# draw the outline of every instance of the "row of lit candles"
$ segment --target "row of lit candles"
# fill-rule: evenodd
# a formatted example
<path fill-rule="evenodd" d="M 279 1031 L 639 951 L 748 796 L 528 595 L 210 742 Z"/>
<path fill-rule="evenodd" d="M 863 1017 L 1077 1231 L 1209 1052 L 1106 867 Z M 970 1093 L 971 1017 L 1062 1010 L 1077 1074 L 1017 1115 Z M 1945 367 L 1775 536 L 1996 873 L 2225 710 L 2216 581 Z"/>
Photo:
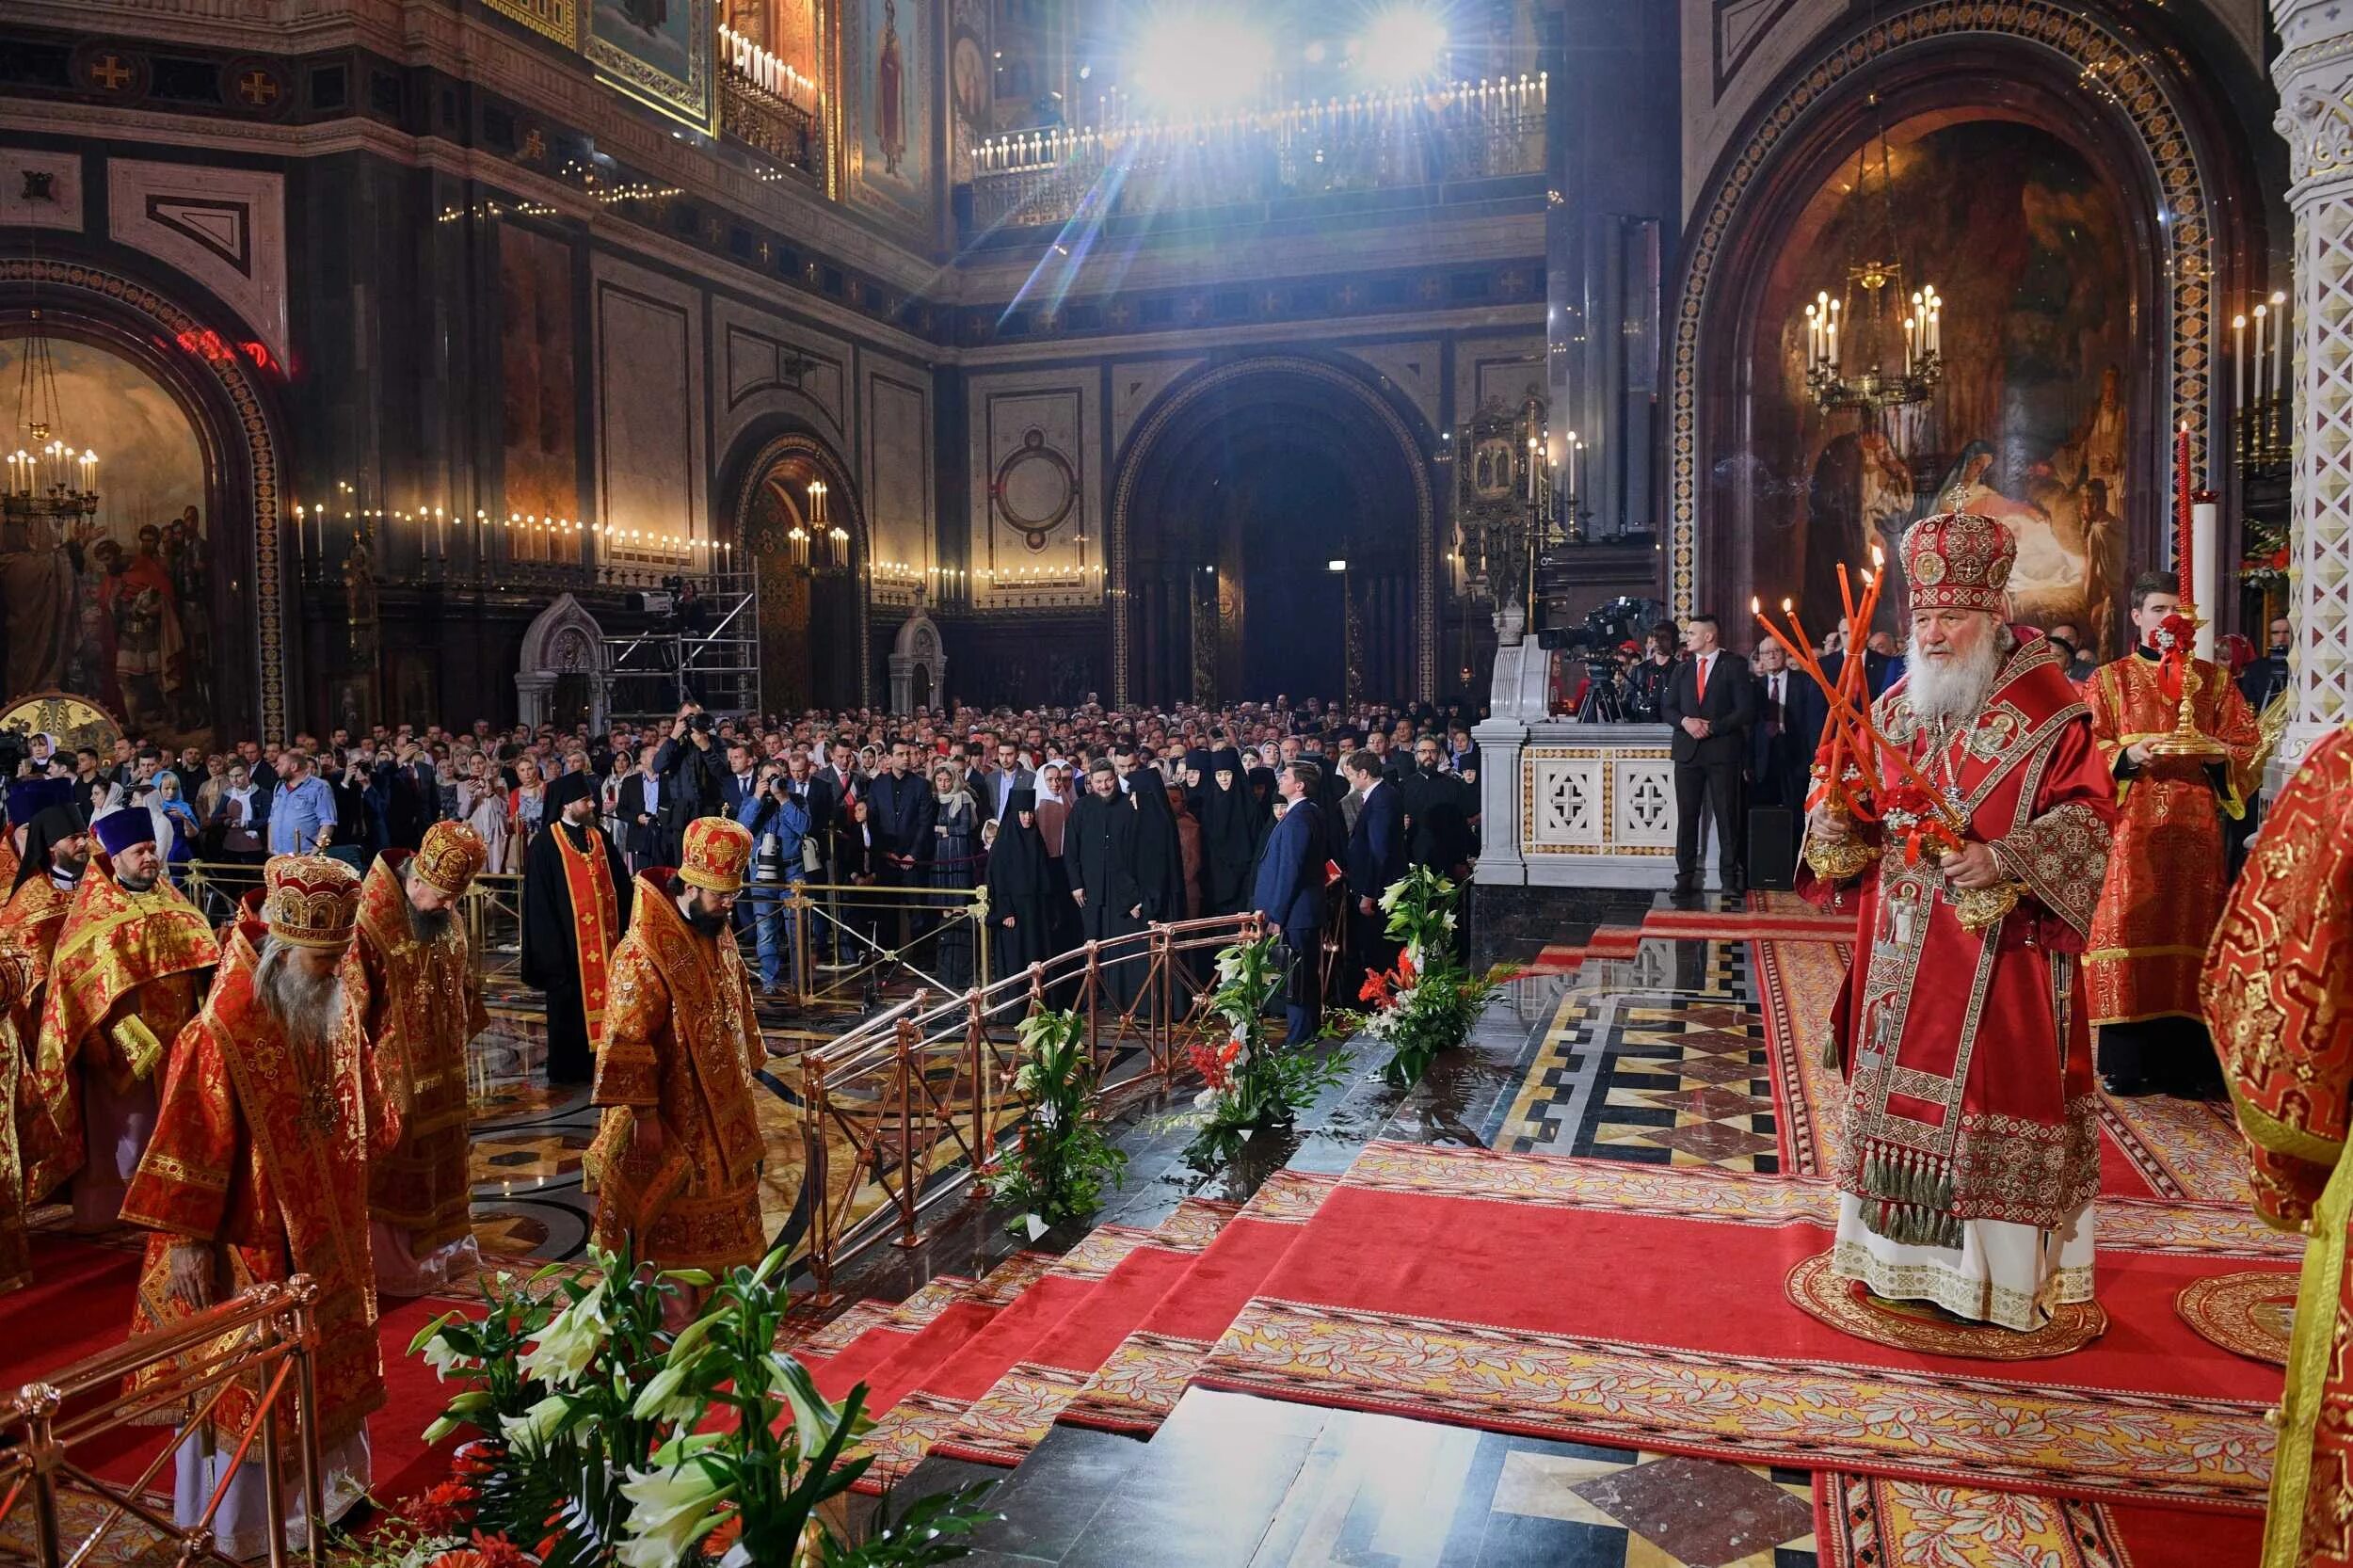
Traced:
<path fill-rule="evenodd" d="M 1905 349 L 1904 371 L 1909 376 L 1917 360 L 1941 354 L 1941 296 L 1931 285 L 1911 295 L 1911 313 L 1903 321 Z M 1834 367 L 1838 364 L 1838 342 L 1841 301 L 1832 299 L 1827 291 L 1818 291 L 1816 301 L 1805 306 L 1808 363 Z"/>
<path fill-rule="evenodd" d="M 53 441 L 35 452 L 21 450 L 7 456 L 9 492 L 20 494 L 56 490 L 90 493 L 96 490 L 95 474 L 98 458 L 93 450 L 76 451 L 61 441 Z"/>
<path fill-rule="evenodd" d="M 989 170 L 1063 160 L 1079 152 L 1131 136 L 1227 135 L 1329 127 L 1436 101 L 1442 106 L 1522 108 L 1544 103 L 1547 73 L 1531 76 L 1454 83 L 1432 94 L 1404 91 L 1359 94 L 1349 98 L 1300 104 L 1274 110 L 1244 110 L 1205 119 L 1128 120 L 1115 117 L 1109 95 L 1097 98 L 1103 122 L 1090 129 L 1057 128 L 1011 133 L 984 139 L 977 152 L 980 168 Z"/>
<path fill-rule="evenodd" d="M 339 515 L 344 521 L 385 520 L 445 528 L 452 523 L 488 535 L 490 531 L 573 535 L 587 534 L 607 538 L 626 548 L 682 552 L 714 552 L 723 559 L 731 555 L 731 542 L 615 526 L 564 517 L 511 512 L 503 519 L 492 518 L 485 509 L 478 509 L 470 520 L 462 512 L 451 513 L 445 507 L 419 507 L 413 512 L 403 509 L 344 508 Z M 339 514 L 329 506 L 296 504 L 297 541 L 307 554 L 310 542 L 305 526 L 320 526 L 322 548 L 324 524 Z"/>
<path fill-rule="evenodd" d="M 2249 314 L 2235 314 L 2233 319 L 2235 380 L 2234 407 L 2246 407 L 2249 390 L 2249 363 L 2246 352 L 2246 333 L 2251 313 L 2255 339 L 2251 376 L 2256 396 L 2263 397 L 2267 383 L 2272 399 L 2284 395 L 2284 370 L 2289 352 L 2284 339 L 2289 322 L 2285 293 L 2273 292 L 2266 302 L 2258 302 Z"/>
<path fill-rule="evenodd" d="M 735 72 L 757 87 L 797 106 L 813 107 L 818 93 L 817 84 L 764 47 L 723 24 L 718 28 L 723 62 Z"/>

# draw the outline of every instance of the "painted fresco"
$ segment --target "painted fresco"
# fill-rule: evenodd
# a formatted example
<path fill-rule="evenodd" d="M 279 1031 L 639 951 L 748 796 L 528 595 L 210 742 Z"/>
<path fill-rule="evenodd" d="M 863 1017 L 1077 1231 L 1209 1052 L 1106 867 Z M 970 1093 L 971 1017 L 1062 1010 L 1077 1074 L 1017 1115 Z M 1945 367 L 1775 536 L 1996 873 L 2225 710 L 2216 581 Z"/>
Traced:
<path fill-rule="evenodd" d="M 1873 542 L 1893 551 L 1906 524 L 1942 502 L 2001 520 L 2020 543 L 2012 587 L 2019 619 L 2040 625 L 2072 621 L 2105 653 L 2121 652 L 2115 603 L 2127 569 L 2127 520 L 2152 504 L 2128 479 L 2132 295 L 2123 226 L 2113 195 L 2081 154 L 2045 131 L 2007 121 L 1969 121 L 1892 138 L 1893 212 L 1902 258 L 1945 299 L 1945 381 L 1929 411 L 1872 421 L 1817 412 L 1803 387 L 1803 301 L 1838 281 L 1820 258 L 1858 256 L 1887 232 L 1876 159 L 1858 197 L 1852 159 L 1808 203 L 1761 298 L 1753 456 L 1756 504 L 1755 573 L 1761 594 L 1800 594 L 1810 629 L 1837 621 L 1836 564 L 1863 564 Z M 1891 625 L 1901 598 L 1891 593 L 1881 615 Z"/>
<path fill-rule="evenodd" d="M 712 0 L 589 0 L 587 54 L 602 73 L 639 100 L 700 128 L 711 129 L 713 123 L 712 71 L 715 46 L 715 22 Z"/>
<path fill-rule="evenodd" d="M 563 242 L 521 228 L 500 228 L 501 373 L 504 505 L 508 511 L 560 517 L 578 517 L 578 408 L 571 252 Z"/>
<path fill-rule="evenodd" d="M 852 70 L 857 76 L 860 110 L 857 145 L 857 175 L 864 189 L 916 216 L 927 211 L 930 203 L 935 54 L 934 18 L 920 0 L 860 0 Z"/>
<path fill-rule="evenodd" d="M 72 531 L 11 519 L 0 532 L 0 632 L 9 699 L 54 689 L 95 698 L 138 731 L 173 744 L 210 744 L 213 719 L 213 546 L 204 459 L 197 432 L 174 396 L 140 368 L 115 353 L 70 340 L 52 340 L 62 439 L 96 449 L 101 508 L 95 519 Z M 21 373 L 23 339 L 0 340 L 0 386 L 15 387 Z"/>

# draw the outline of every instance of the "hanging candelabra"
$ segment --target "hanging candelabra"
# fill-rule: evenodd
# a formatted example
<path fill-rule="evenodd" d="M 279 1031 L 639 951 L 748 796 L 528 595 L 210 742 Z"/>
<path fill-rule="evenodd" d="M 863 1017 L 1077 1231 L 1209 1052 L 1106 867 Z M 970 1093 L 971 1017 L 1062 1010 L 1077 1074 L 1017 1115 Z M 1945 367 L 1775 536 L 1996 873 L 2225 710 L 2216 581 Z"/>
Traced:
<path fill-rule="evenodd" d="M 100 503 L 97 482 L 98 456 L 94 450 L 77 447 L 58 434 L 64 422 L 50 342 L 38 306 L 37 280 L 30 329 L 22 345 L 16 424 L 29 444 L 6 455 L 6 490 L 0 494 L 0 514 L 20 532 L 38 520 L 45 525 L 44 537 L 60 539 L 97 514 Z"/>

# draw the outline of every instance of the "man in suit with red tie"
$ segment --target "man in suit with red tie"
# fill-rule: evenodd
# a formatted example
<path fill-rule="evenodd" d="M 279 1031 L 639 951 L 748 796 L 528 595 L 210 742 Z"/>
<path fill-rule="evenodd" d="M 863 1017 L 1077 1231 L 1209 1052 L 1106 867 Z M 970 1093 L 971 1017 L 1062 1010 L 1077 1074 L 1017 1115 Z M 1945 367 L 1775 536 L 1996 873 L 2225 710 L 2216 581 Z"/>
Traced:
<path fill-rule="evenodd" d="M 1787 648 L 1779 639 L 1769 639 L 1758 647 L 1753 661 L 1757 684 L 1756 719 L 1752 731 L 1750 778 L 1753 804 L 1784 808 L 1790 813 L 1789 847 L 1794 851 L 1804 814 L 1812 761 L 1827 722 L 1827 701 L 1809 678 L 1791 668 Z"/>
<path fill-rule="evenodd" d="M 1756 706 L 1756 687 L 1745 661 L 1721 649 L 1717 617 L 1704 614 L 1690 617 L 1684 630 L 1687 656 L 1672 673 L 1661 714 L 1674 729 L 1671 744 L 1677 803 L 1676 896 L 1691 896 L 1699 886 L 1700 816 L 1704 796 L 1712 810 L 1717 828 L 1720 880 L 1726 895 L 1744 894 L 1742 778 Z"/>

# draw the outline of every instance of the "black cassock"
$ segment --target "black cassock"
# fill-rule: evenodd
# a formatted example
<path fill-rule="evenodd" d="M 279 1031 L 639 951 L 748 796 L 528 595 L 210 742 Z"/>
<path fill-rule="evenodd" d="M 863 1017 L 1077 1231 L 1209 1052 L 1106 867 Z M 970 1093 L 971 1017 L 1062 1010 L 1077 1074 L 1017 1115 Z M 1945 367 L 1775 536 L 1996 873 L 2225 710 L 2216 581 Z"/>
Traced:
<path fill-rule="evenodd" d="M 998 838 L 988 856 L 986 871 L 992 979 L 1004 979 L 1053 955 L 1052 909 L 1058 891 L 1042 836 L 1034 824 L 1024 827 L 1016 815 L 1009 815 L 1001 824 Z"/>
<path fill-rule="evenodd" d="M 1221 915 L 1243 912 L 1248 906 L 1252 868 L 1257 853 L 1257 805 L 1246 785 L 1239 780 L 1230 788 L 1220 789 L 1213 780 L 1204 785 L 1196 809 L 1201 823 L 1205 914 Z"/>
<path fill-rule="evenodd" d="M 523 884 L 520 969 L 524 984 L 543 989 L 547 995 L 548 1068 L 550 1083 L 584 1083 L 593 1076 L 594 1061 L 581 985 L 577 932 L 562 853 L 551 835 L 565 832 L 577 851 L 587 853 L 591 836 L 602 845 L 615 889 L 620 929 L 613 933 L 616 943 L 631 916 L 632 887 L 614 844 L 598 829 L 573 826 L 557 819 L 542 827 L 527 848 Z"/>
<path fill-rule="evenodd" d="M 1064 864 L 1075 891 L 1083 891 L 1084 901 L 1079 911 L 1082 940 L 1107 941 L 1143 929 L 1143 920 L 1129 912 L 1144 903 L 1144 892 L 1136 877 L 1138 814 L 1129 798 L 1118 793 L 1107 799 L 1089 793 L 1072 810 L 1064 828 Z M 1105 997 L 1123 1012 L 1131 1004 L 1146 960 L 1140 952 L 1130 960 L 1104 967 Z"/>

